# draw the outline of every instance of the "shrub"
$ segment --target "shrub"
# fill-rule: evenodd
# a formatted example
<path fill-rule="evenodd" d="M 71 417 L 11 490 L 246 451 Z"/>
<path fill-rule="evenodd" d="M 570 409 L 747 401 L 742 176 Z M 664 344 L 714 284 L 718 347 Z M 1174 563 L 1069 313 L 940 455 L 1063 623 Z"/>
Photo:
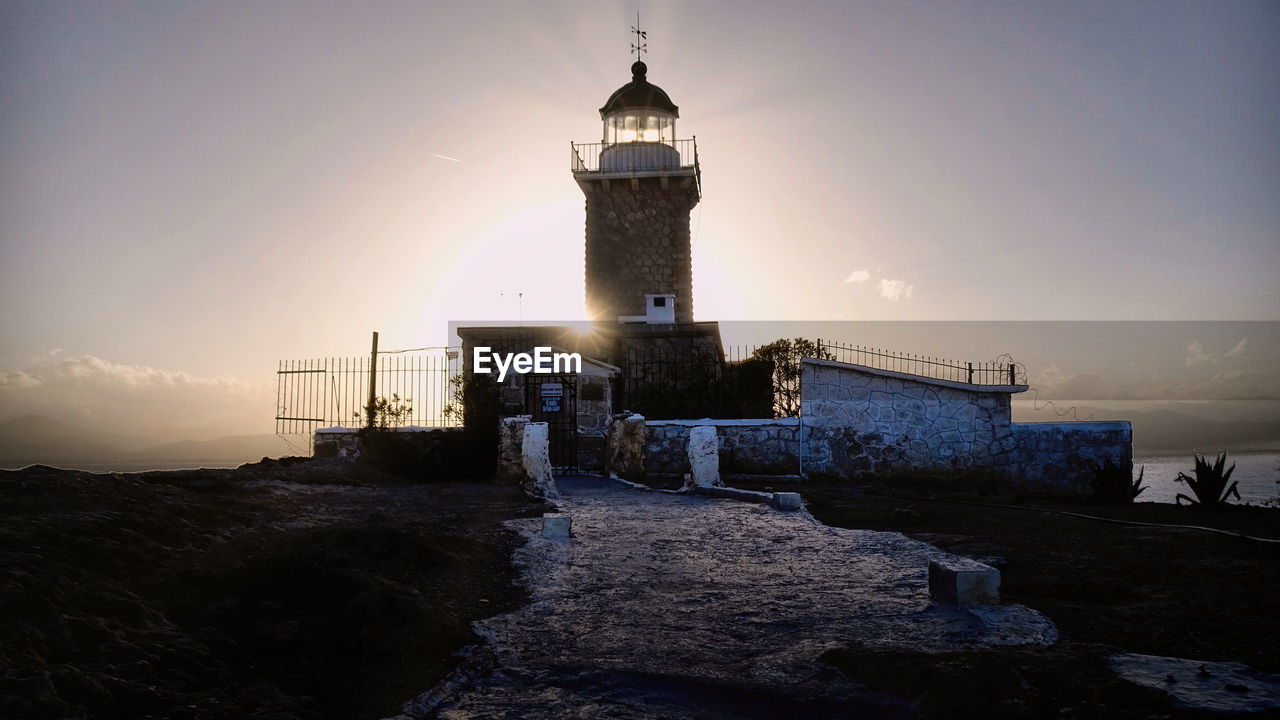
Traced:
<path fill-rule="evenodd" d="M 773 369 L 774 418 L 797 417 L 800 412 L 800 390 L 801 362 L 802 358 L 835 359 L 832 354 L 813 341 L 802 338 L 789 339 L 783 338 L 755 349 L 750 359 L 772 363 Z"/>
<path fill-rule="evenodd" d="M 1093 493 L 1090 499 L 1096 503 L 1112 505 L 1130 504 L 1147 488 L 1141 485 L 1145 467 L 1140 468 L 1137 479 L 1133 479 L 1133 464 L 1131 460 L 1121 465 L 1115 464 L 1110 458 L 1106 458 L 1103 464 L 1094 469 L 1095 476 L 1091 483 Z"/>
<path fill-rule="evenodd" d="M 385 430 L 394 427 L 399 427 L 412 417 L 411 398 L 401 399 L 398 394 L 393 394 L 391 399 L 380 396 L 370 405 L 364 407 L 362 411 L 353 413 L 354 417 L 362 422 L 366 426 Z"/>
<path fill-rule="evenodd" d="M 1217 456 L 1214 464 L 1210 465 L 1206 458 L 1195 452 L 1195 477 L 1179 472 L 1177 481 L 1186 483 L 1195 495 L 1195 499 L 1180 493 L 1175 496 L 1175 502 L 1180 506 L 1185 499 L 1189 505 L 1200 505 L 1206 507 L 1214 507 L 1225 505 L 1229 497 L 1234 495 L 1237 501 L 1241 499 L 1237 489 L 1237 481 L 1227 485 L 1235 468 L 1234 463 L 1224 471 L 1227 455 L 1226 450 Z"/>

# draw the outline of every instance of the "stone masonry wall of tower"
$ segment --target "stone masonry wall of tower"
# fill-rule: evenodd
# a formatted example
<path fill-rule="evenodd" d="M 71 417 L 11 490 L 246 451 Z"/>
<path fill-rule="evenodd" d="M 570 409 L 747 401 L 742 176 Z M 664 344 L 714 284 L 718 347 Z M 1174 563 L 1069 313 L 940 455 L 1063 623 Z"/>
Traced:
<path fill-rule="evenodd" d="M 615 180 L 607 185 L 598 181 L 586 195 L 586 295 L 588 310 L 592 317 L 612 321 L 621 315 L 645 315 L 645 294 L 671 293 L 676 295 L 676 322 L 693 322 L 690 213 L 698 201 L 697 188 L 678 186 L 684 183 L 673 182 L 664 190 L 659 178 L 642 178 L 634 190 L 631 180 Z"/>

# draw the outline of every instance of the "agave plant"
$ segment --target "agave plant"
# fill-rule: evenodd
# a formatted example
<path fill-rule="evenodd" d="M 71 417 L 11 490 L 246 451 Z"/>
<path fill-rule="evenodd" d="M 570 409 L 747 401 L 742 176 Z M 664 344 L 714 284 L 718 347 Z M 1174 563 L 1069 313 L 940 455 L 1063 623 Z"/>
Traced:
<path fill-rule="evenodd" d="M 1184 482 L 1189 486 L 1196 497 L 1195 499 L 1180 493 L 1175 496 L 1175 502 L 1180 506 L 1185 499 L 1191 505 L 1197 504 L 1207 507 L 1214 507 L 1225 504 L 1230 496 L 1234 496 L 1237 501 L 1241 500 L 1237 487 L 1238 481 L 1227 485 L 1236 466 L 1234 463 L 1224 471 L 1227 455 L 1226 450 L 1220 454 L 1212 465 L 1199 453 L 1195 453 L 1195 478 L 1179 472 L 1177 482 Z"/>
<path fill-rule="evenodd" d="M 1137 478 L 1133 480 L 1131 460 L 1119 466 L 1109 458 L 1105 458 L 1103 464 L 1094 469 L 1095 477 L 1091 482 L 1093 493 L 1091 498 L 1094 502 L 1111 505 L 1132 503 L 1147 488 L 1141 485 L 1146 466 L 1141 467 Z"/>

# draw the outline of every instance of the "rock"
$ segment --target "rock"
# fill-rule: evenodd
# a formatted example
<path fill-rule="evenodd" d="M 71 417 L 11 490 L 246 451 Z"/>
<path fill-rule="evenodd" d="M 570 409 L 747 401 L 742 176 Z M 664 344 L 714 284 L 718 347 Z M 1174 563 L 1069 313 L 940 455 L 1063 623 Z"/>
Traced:
<path fill-rule="evenodd" d="M 646 431 L 645 418 L 639 414 L 615 415 L 609 425 L 606 442 L 606 471 L 628 480 L 636 480 L 644 476 Z"/>
<path fill-rule="evenodd" d="M 528 415 L 517 415 L 502 418 L 499 425 L 498 458 L 496 471 L 498 479 L 511 482 L 523 482 L 526 478 L 523 461 L 523 443 L 525 426 L 532 417 Z"/>

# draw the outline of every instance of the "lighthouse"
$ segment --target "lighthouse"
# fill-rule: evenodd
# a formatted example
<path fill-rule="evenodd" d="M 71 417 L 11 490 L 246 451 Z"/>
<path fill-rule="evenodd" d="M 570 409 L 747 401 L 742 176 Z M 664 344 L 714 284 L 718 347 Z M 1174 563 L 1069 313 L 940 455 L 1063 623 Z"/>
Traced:
<path fill-rule="evenodd" d="M 647 64 L 637 60 L 631 67 L 631 80 L 611 94 L 599 111 L 603 127 L 600 143 L 571 143 L 571 174 L 585 195 L 585 290 L 588 315 L 598 323 L 663 325 L 693 323 L 693 297 L 690 214 L 701 198 L 700 170 L 695 139 L 678 139 L 675 130 L 680 111 L 664 90 L 649 81 Z"/>

